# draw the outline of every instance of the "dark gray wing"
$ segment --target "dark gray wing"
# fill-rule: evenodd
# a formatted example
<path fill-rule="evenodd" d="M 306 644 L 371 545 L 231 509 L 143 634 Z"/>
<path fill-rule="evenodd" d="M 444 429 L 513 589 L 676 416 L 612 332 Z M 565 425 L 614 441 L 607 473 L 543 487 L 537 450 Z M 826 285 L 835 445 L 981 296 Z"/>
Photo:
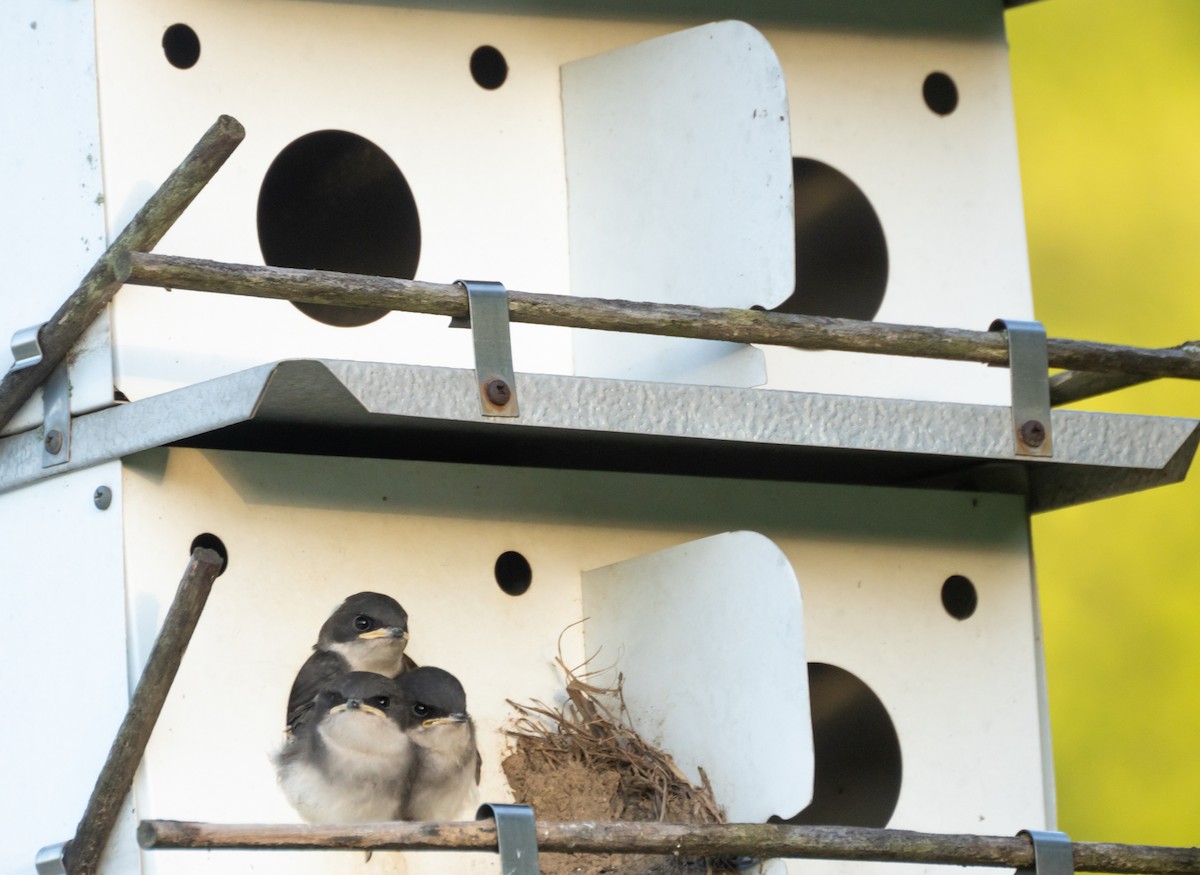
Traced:
<path fill-rule="evenodd" d="M 317 650 L 310 655 L 297 675 L 290 692 L 287 711 L 287 728 L 289 732 L 295 733 L 298 727 L 306 721 L 311 713 L 315 697 L 324 690 L 329 683 L 347 671 L 350 667 L 343 657 L 333 652 Z"/>

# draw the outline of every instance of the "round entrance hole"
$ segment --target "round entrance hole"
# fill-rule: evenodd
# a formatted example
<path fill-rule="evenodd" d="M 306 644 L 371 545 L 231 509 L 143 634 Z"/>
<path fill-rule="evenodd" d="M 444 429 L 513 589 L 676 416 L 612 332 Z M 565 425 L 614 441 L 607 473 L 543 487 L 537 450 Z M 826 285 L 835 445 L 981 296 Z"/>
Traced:
<path fill-rule="evenodd" d="M 882 828 L 890 821 L 899 797 L 902 774 L 901 752 L 897 733 L 884 705 L 867 684 L 850 672 L 830 664 L 811 662 L 808 666 L 815 762 L 813 797 L 808 807 L 790 818 L 772 817 L 769 821 L 805 825 L 834 825 Z"/>
<path fill-rule="evenodd" d="M 469 64 L 471 74 L 475 82 L 481 87 L 488 90 L 495 90 L 505 83 L 509 70 L 507 62 L 503 54 L 493 46 L 484 45 L 479 47 L 472 53 Z"/>
<path fill-rule="evenodd" d="M 978 596 L 976 588 L 970 579 L 961 575 L 952 575 L 945 580 L 941 589 L 941 599 L 943 606 L 949 615 L 960 621 L 968 619 L 975 613 L 978 605 Z"/>
<path fill-rule="evenodd" d="M 323 130 L 304 135 L 285 147 L 270 165 L 260 189 L 257 212 L 258 237 L 265 262 L 271 266 L 334 271 L 412 279 L 417 271 L 421 244 L 420 224 L 415 198 L 401 170 L 381 148 L 362 136 L 342 130 Z M 387 314 L 387 309 L 296 303 L 301 312 L 328 325 L 350 327 L 368 324 Z"/>
<path fill-rule="evenodd" d="M 519 596 L 524 594 L 530 587 L 532 580 L 532 570 L 528 561 L 521 553 L 514 551 L 506 551 L 497 558 L 494 568 L 494 575 L 499 588 L 505 593 L 511 596 Z"/>
<path fill-rule="evenodd" d="M 211 550 L 218 554 L 221 560 L 221 565 L 218 576 L 224 573 L 228 566 L 228 551 L 222 540 L 214 534 L 205 532 L 198 535 L 194 538 L 189 548 L 189 555 L 198 548 L 203 548 Z"/>
<path fill-rule="evenodd" d="M 928 74 L 923 83 L 922 94 L 927 107 L 936 114 L 943 116 L 951 114 L 956 109 L 959 99 L 958 90 L 954 81 L 947 73 L 936 71 Z"/>
<path fill-rule="evenodd" d="M 176 23 L 165 29 L 161 44 L 166 58 L 170 64 L 179 69 L 188 69 L 195 65 L 198 61 L 201 49 L 199 37 L 191 27 L 182 23 Z"/>
<path fill-rule="evenodd" d="M 795 202 L 796 285 L 793 294 L 773 310 L 798 315 L 825 316 L 869 320 L 874 318 L 883 301 L 888 279 L 888 252 L 882 225 L 872 205 L 860 188 L 848 176 L 815 158 L 793 158 Z"/>

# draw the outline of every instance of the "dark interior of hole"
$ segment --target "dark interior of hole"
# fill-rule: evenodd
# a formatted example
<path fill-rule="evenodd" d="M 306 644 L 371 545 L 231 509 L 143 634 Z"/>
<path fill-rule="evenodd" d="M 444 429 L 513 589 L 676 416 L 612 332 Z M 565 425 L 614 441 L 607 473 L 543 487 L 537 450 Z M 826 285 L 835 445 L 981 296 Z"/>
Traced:
<path fill-rule="evenodd" d="M 185 69 L 192 67 L 197 63 L 200 55 L 200 43 L 197 33 L 187 24 L 176 23 L 167 28 L 162 39 L 162 48 L 169 63 L 178 68 Z"/>
<path fill-rule="evenodd" d="M 228 566 L 228 551 L 226 547 L 219 537 L 211 533 L 202 533 L 194 538 L 189 548 L 189 555 L 198 548 L 204 548 L 212 550 L 220 556 L 222 561 L 218 576 L 224 573 Z"/>
<path fill-rule="evenodd" d="M 478 48 L 473 52 L 470 61 L 470 71 L 475 82 L 483 88 L 491 90 L 499 88 L 506 80 L 508 73 L 508 66 L 504 55 L 494 47 L 486 45 Z"/>
<path fill-rule="evenodd" d="M 523 594 L 528 590 L 532 580 L 532 569 L 527 559 L 517 551 L 507 551 L 499 556 L 495 564 L 494 574 L 498 585 L 505 593 L 515 596 Z"/>
<path fill-rule="evenodd" d="M 270 166 L 260 190 L 257 219 L 260 245 L 266 264 L 273 266 L 337 271 L 411 279 L 415 276 L 420 256 L 421 239 L 419 217 L 413 194 L 401 171 L 382 149 L 363 137 L 344 131 L 326 130 L 305 135 L 287 146 Z M 298 308 L 325 323 L 347 326 L 365 324 L 381 317 L 387 310 L 350 308 L 298 303 Z"/>
<path fill-rule="evenodd" d="M 796 285 L 793 295 L 774 309 L 779 312 L 801 315 L 826 316 L 868 320 L 873 319 L 883 302 L 888 276 L 887 246 L 881 222 L 865 194 L 846 176 L 832 167 L 814 159 L 794 158 Z"/>
<path fill-rule="evenodd" d="M 974 584 L 966 577 L 959 575 L 952 575 L 944 582 L 941 592 L 941 600 L 946 611 L 953 617 L 959 620 L 964 620 L 970 617 L 975 613 L 978 603 L 978 596 Z"/>
<path fill-rule="evenodd" d="M 899 797 L 902 775 L 901 752 L 895 728 L 883 704 L 866 684 L 850 672 L 829 664 L 810 663 L 808 669 L 813 725 L 815 765 L 813 800 L 807 808 L 790 818 L 771 817 L 771 821 L 805 825 L 836 825 L 884 828 L 893 814 Z"/>
<path fill-rule="evenodd" d="M 924 100 L 929 109 L 939 115 L 948 115 L 956 109 L 959 99 L 957 87 L 953 79 L 948 75 L 942 72 L 933 72 L 928 75 L 924 81 L 922 91 Z"/>

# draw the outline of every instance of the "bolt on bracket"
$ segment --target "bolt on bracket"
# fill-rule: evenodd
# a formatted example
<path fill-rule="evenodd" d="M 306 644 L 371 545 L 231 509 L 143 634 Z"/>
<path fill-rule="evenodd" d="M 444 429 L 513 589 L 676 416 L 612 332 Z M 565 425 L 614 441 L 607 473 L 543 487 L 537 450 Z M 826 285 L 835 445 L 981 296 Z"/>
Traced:
<path fill-rule="evenodd" d="M 1074 875 L 1073 846 L 1068 836 L 1064 833 L 1056 831 L 1022 830 L 1016 835 L 1030 837 L 1033 846 L 1034 856 L 1034 867 L 1017 870 L 1017 875 Z"/>
<path fill-rule="evenodd" d="M 476 374 L 482 416 L 519 417 L 517 390 L 513 368 L 507 291 L 501 283 L 493 282 L 458 280 L 456 284 L 462 286 L 468 293 L 469 315 L 468 320 L 452 319 L 450 327 L 470 327 L 473 336 Z"/>
<path fill-rule="evenodd" d="M 515 804 L 484 803 L 477 809 L 476 820 L 494 819 L 496 826 L 498 850 L 500 861 L 501 875 L 539 875 L 537 837 L 534 811 L 530 806 Z"/>
<path fill-rule="evenodd" d="M 65 360 L 53 370 L 42 386 L 43 408 L 43 444 L 42 467 L 47 468 L 66 463 L 70 460 L 71 441 L 70 386 L 68 366 Z"/>
<path fill-rule="evenodd" d="M 1017 455 L 1040 457 L 1052 457 L 1053 451 L 1047 346 L 1045 329 L 1040 322 L 997 319 L 990 326 L 989 331 L 1004 331 L 1008 340 L 1014 450 Z"/>
<path fill-rule="evenodd" d="M 43 410 L 43 444 L 42 467 L 47 468 L 66 463 L 70 460 L 71 421 L 70 416 L 70 384 L 68 366 L 65 361 L 55 367 L 42 386 Z M 42 362 L 44 356 L 40 341 L 40 331 L 45 322 L 16 331 L 13 335 L 10 346 L 14 360 L 11 370 L 19 370 L 31 367 Z"/>

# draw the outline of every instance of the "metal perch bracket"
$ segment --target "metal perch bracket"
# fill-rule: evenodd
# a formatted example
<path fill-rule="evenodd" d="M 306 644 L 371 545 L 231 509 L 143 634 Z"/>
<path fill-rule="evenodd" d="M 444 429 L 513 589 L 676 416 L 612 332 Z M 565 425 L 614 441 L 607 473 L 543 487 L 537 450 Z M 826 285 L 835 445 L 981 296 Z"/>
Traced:
<path fill-rule="evenodd" d="M 40 332 L 44 322 L 19 330 L 13 334 L 10 345 L 11 351 L 14 359 L 13 370 L 18 370 L 33 366 L 41 362 L 43 358 L 43 352 L 40 341 Z"/>
<path fill-rule="evenodd" d="M 70 458 L 72 428 L 70 410 L 70 380 L 67 362 L 63 360 L 46 379 L 42 387 L 43 406 L 44 410 L 43 421 L 44 425 L 42 463 L 43 469 L 69 462 Z"/>
<path fill-rule="evenodd" d="M 498 851 L 502 875 L 539 875 L 537 836 L 534 811 L 530 806 L 514 804 L 483 803 L 477 811 L 475 820 L 494 819 L 496 827 Z"/>
<path fill-rule="evenodd" d="M 458 280 L 455 284 L 464 288 L 468 294 L 469 315 L 466 319 L 452 318 L 450 327 L 470 328 L 473 334 L 476 378 L 479 389 L 481 412 L 483 416 L 506 417 L 519 417 L 516 382 L 512 362 L 508 293 L 503 284 L 495 282 Z"/>
<path fill-rule="evenodd" d="M 35 865 L 38 875 L 67 875 L 67 870 L 65 864 L 65 854 L 66 842 L 61 842 L 41 848 L 36 855 Z"/>
<path fill-rule="evenodd" d="M 1034 867 L 1017 870 L 1017 875 L 1074 875 L 1073 846 L 1068 836 L 1064 833 L 1056 831 L 1020 830 L 1018 836 L 1028 836 L 1032 841 L 1034 853 Z"/>
<path fill-rule="evenodd" d="M 1040 322 L 997 319 L 992 322 L 989 331 L 1005 331 L 1009 349 L 1009 363 L 1014 451 L 1018 455 L 1050 458 L 1053 454 L 1048 366 L 1047 339 L 1044 327 Z"/>
<path fill-rule="evenodd" d="M 42 387 L 43 409 L 43 442 L 42 467 L 47 468 L 70 461 L 71 435 L 70 398 L 70 381 L 67 363 L 64 359 L 47 377 Z M 14 332 L 10 346 L 14 360 L 12 371 L 22 370 L 40 364 L 44 357 L 39 334 L 45 322 Z"/>

